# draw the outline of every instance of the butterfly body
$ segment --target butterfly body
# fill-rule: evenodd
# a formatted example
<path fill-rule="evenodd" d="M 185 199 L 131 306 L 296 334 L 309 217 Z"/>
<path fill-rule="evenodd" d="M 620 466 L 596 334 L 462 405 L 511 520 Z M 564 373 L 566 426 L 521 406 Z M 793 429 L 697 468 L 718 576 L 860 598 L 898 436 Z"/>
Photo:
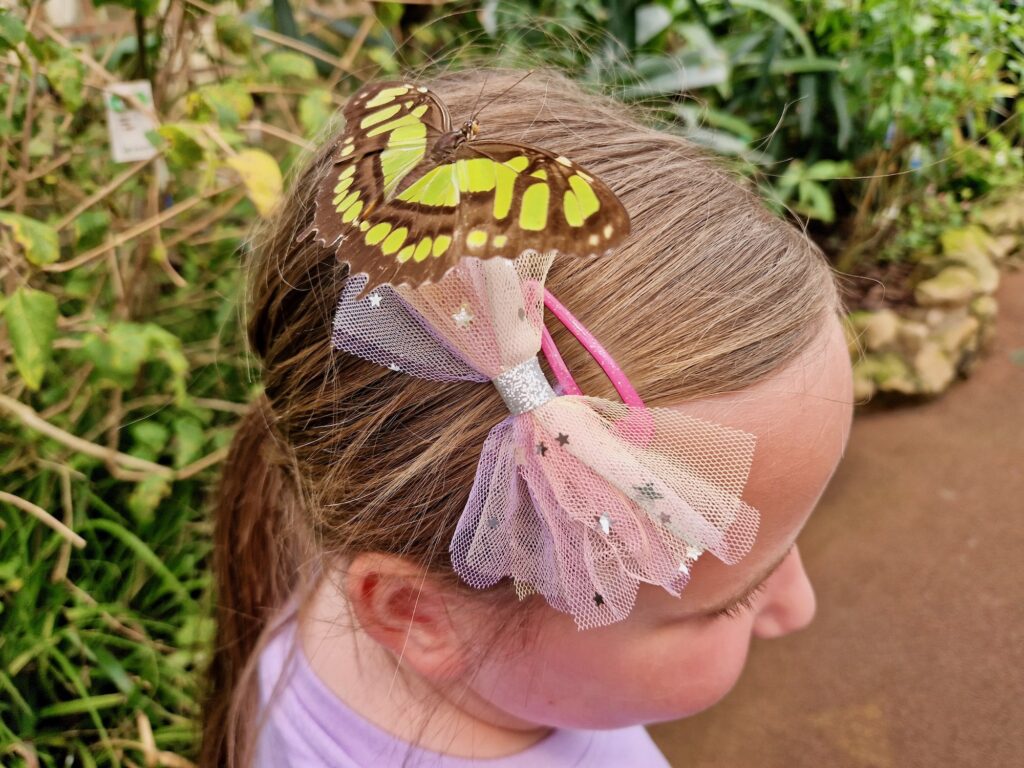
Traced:
<path fill-rule="evenodd" d="M 480 138 L 481 126 L 474 116 L 454 128 L 446 106 L 427 88 L 397 81 L 368 84 L 351 97 L 344 111 L 347 128 L 335 148 L 325 181 L 317 192 L 314 219 L 307 233 L 314 233 L 323 245 L 336 248 L 338 260 L 349 263 L 351 273 L 370 275 L 363 293 L 382 283 L 417 285 L 438 280 L 464 256 L 514 258 L 527 249 L 577 255 L 602 254 L 621 242 L 629 232 L 629 217 L 619 200 L 600 180 L 563 156 L 527 144 Z"/>
<path fill-rule="evenodd" d="M 479 122 L 475 119 L 465 122 L 460 128 L 450 131 L 441 135 L 434 144 L 431 153 L 431 159 L 437 162 L 451 161 L 460 146 L 476 138 L 480 130 Z"/>

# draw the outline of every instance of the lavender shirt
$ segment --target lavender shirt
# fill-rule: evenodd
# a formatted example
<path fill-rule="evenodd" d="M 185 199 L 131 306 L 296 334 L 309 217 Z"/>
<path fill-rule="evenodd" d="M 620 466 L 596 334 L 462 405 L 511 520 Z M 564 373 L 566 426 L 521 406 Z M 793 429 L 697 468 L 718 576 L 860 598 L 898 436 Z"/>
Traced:
<path fill-rule="evenodd" d="M 370 722 L 351 709 L 318 678 L 301 651 L 291 652 L 295 637 L 295 625 L 293 621 L 282 629 L 265 649 L 259 660 L 259 671 L 262 726 L 257 744 L 255 765 L 259 768 L 382 768 L 388 766 L 419 768 L 560 768 L 568 766 L 584 766 L 588 768 L 666 768 L 670 765 L 641 725 L 613 730 L 557 729 L 539 742 L 512 756 L 487 759 L 458 758 L 415 747 Z M 282 673 L 287 673 L 277 690 Z"/>

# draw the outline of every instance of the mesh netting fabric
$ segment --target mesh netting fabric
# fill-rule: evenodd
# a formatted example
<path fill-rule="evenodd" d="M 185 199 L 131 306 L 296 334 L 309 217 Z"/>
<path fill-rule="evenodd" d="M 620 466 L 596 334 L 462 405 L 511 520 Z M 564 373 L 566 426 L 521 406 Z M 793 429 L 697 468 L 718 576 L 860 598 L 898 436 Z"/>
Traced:
<path fill-rule="evenodd" d="M 686 415 L 675 409 L 637 407 L 592 396 L 558 395 L 523 413 L 511 414 L 489 431 L 480 456 L 474 483 L 450 545 L 453 568 L 471 586 L 483 589 L 511 576 L 520 597 L 537 591 L 555 608 L 573 616 L 580 630 L 625 619 L 632 608 L 640 581 L 658 585 L 677 597 L 688 583 L 691 565 L 705 549 L 727 564 L 737 563 L 752 547 L 759 523 L 758 511 L 741 500 L 753 457 L 755 435 Z M 433 380 L 491 382 L 503 372 L 537 356 L 541 347 L 544 283 L 553 255 L 527 251 L 516 259 L 466 257 L 439 282 L 416 287 L 383 285 L 354 302 L 367 277 L 359 274 L 348 278 L 334 318 L 333 343 L 337 348 L 410 375 Z"/>

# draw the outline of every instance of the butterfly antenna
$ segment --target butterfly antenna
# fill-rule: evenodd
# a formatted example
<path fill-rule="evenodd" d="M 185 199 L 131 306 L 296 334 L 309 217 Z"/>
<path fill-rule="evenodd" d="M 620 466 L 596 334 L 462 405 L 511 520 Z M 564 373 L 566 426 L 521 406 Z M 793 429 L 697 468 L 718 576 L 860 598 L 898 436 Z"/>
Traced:
<path fill-rule="evenodd" d="M 515 87 L 530 75 L 534 73 L 535 70 L 531 69 L 524 75 L 506 89 L 498 93 L 482 106 L 479 110 L 475 110 L 472 114 L 472 119 L 476 118 L 478 114 L 484 110 L 488 106 L 503 95 L 507 93 Z"/>
<path fill-rule="evenodd" d="M 482 84 L 481 88 L 474 102 L 473 108 L 470 113 L 472 118 L 476 116 L 477 112 L 476 107 L 486 87 L 487 82 L 489 78 L 489 73 L 488 71 Z"/>

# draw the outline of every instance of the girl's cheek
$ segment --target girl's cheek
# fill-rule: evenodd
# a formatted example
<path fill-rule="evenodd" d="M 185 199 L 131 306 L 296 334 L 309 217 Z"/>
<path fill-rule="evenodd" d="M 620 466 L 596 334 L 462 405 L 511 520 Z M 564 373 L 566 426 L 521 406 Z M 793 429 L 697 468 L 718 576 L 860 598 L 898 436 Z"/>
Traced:
<path fill-rule="evenodd" d="M 704 710 L 721 700 L 735 685 L 745 664 L 751 633 L 752 613 L 710 621 L 688 622 L 654 628 L 648 627 L 604 638 L 600 643 L 595 636 L 566 635 L 557 643 L 543 643 L 543 652 L 503 669 L 499 660 L 477 677 L 478 690 L 502 709 L 530 721 L 575 728 L 613 728 L 685 718 Z"/>
<path fill-rule="evenodd" d="M 647 689 L 654 692 L 667 704 L 671 701 L 671 706 L 658 714 L 658 719 L 675 719 L 689 716 L 708 708 L 724 697 L 736 685 L 745 664 L 750 643 L 752 615 L 745 615 L 737 617 L 726 617 L 706 622 L 676 633 L 655 655 L 659 660 L 658 669 L 652 670 L 646 683 Z"/>

